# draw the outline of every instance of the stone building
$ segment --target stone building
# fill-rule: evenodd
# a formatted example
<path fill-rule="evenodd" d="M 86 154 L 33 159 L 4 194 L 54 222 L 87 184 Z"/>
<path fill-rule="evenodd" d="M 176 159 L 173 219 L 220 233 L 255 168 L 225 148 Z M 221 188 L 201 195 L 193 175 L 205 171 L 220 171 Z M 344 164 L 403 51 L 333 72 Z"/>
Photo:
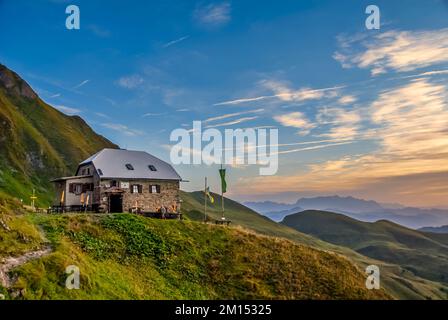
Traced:
<path fill-rule="evenodd" d="M 179 191 L 181 178 L 171 165 L 145 152 L 116 149 L 104 149 L 80 163 L 74 176 L 55 179 L 56 193 L 55 205 L 67 210 L 85 208 L 93 211 L 108 212 L 133 212 L 137 211 L 151 213 L 158 212 L 162 206 L 166 208 L 167 212 L 178 213 L 180 209 L 180 199 Z"/>

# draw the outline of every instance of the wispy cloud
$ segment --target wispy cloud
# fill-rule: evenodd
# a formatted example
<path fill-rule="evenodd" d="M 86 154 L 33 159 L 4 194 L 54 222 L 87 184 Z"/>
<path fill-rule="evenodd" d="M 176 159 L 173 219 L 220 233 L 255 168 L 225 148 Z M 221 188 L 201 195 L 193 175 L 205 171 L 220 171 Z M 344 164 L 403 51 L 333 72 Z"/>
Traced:
<path fill-rule="evenodd" d="M 133 89 L 141 85 L 144 81 L 144 80 L 141 76 L 137 75 L 132 75 L 128 76 L 122 77 L 117 81 L 117 84 L 121 87 L 128 89 Z"/>
<path fill-rule="evenodd" d="M 274 119 L 282 125 L 288 127 L 293 127 L 299 129 L 298 134 L 301 135 L 307 135 L 311 130 L 317 126 L 314 123 L 310 122 L 304 114 L 300 112 L 293 112 L 291 113 L 274 116 Z"/>
<path fill-rule="evenodd" d="M 69 107 L 62 105 L 56 105 L 55 108 L 64 113 L 68 115 L 73 115 L 80 114 L 82 111 L 80 109 Z"/>
<path fill-rule="evenodd" d="M 448 70 L 432 70 L 434 71 L 429 71 L 421 73 L 420 73 L 413 75 L 406 76 L 402 77 L 405 79 L 408 78 L 415 78 L 426 77 L 442 75 L 448 75 Z"/>
<path fill-rule="evenodd" d="M 332 98 L 338 96 L 338 90 L 343 88 L 346 86 L 338 86 L 327 88 L 316 89 L 306 88 L 301 88 L 296 90 L 292 89 L 285 83 L 279 81 L 265 80 L 260 82 L 262 87 L 274 93 L 273 95 L 265 95 L 254 97 L 244 98 L 240 98 L 223 102 L 215 103 L 214 106 L 238 105 L 240 104 L 259 101 L 270 99 L 277 99 L 284 102 L 303 102 L 309 100 L 317 100 L 325 98 Z"/>
<path fill-rule="evenodd" d="M 243 98 L 226 101 L 213 104 L 215 106 L 233 105 L 242 104 L 242 103 L 258 101 L 268 99 L 274 98 L 277 96 L 273 95 L 269 95 L 271 96 L 262 96 L 250 98 Z"/>
<path fill-rule="evenodd" d="M 73 87 L 73 89 L 77 89 L 85 85 L 91 81 L 89 80 L 85 80 L 83 81 L 77 85 Z"/>
<path fill-rule="evenodd" d="M 55 94 L 54 94 L 49 97 L 50 98 L 56 98 L 61 96 L 61 94 L 59 93 Z"/>
<path fill-rule="evenodd" d="M 103 113 L 99 112 L 95 112 L 95 116 L 96 115 L 102 118 L 106 119 L 110 119 L 111 118 L 107 115 Z"/>
<path fill-rule="evenodd" d="M 127 126 L 122 124 L 112 123 L 102 123 L 101 126 L 121 133 L 127 136 L 139 136 L 144 135 L 144 132 L 139 130 L 132 129 Z"/>
<path fill-rule="evenodd" d="M 346 141 L 344 142 L 340 142 L 329 144 L 323 144 L 315 146 L 301 148 L 279 151 L 278 154 L 287 154 L 300 152 L 314 150 L 321 149 L 338 146 L 342 145 L 351 144 L 355 142 L 353 141 Z"/>
<path fill-rule="evenodd" d="M 177 109 L 176 112 L 188 112 L 191 110 L 187 108 L 183 108 L 181 109 Z"/>
<path fill-rule="evenodd" d="M 320 135 L 320 136 L 324 137 L 328 137 L 334 139 L 353 139 L 358 136 L 360 128 L 361 117 L 360 110 L 348 110 L 341 108 L 324 108 L 319 110 L 316 117 L 317 121 L 320 126 L 330 125 L 331 127 L 329 131 Z"/>
<path fill-rule="evenodd" d="M 363 131 L 357 133 L 360 139 L 375 141 L 376 148 L 364 154 L 354 154 L 309 165 L 306 171 L 301 170 L 294 174 L 266 177 L 246 178 L 236 187 L 246 191 L 261 192 L 269 188 L 274 192 L 297 191 L 343 193 L 365 192 L 371 195 L 378 194 L 383 198 L 393 198 L 411 203 L 418 201 L 441 201 L 444 195 L 442 187 L 448 173 L 448 164 L 446 160 L 448 155 L 448 89 L 446 85 L 431 82 L 428 78 L 418 78 L 407 83 L 384 89 L 366 109 L 367 113 L 362 116 L 373 125 L 374 129 Z M 334 128 L 340 128 L 341 132 L 357 124 L 358 117 L 347 110 L 332 111 L 322 121 L 342 124 Z M 342 141 L 328 144 L 329 146 L 358 141 L 358 140 Z M 279 151 L 284 154 L 297 149 Z M 420 197 L 423 189 L 426 197 Z M 350 136 L 349 132 L 339 136 Z"/>
<path fill-rule="evenodd" d="M 259 116 L 254 116 L 252 117 L 245 117 L 231 121 L 222 123 L 214 124 L 206 126 L 206 128 L 215 128 L 219 127 L 230 126 L 257 119 L 258 117 Z"/>
<path fill-rule="evenodd" d="M 163 47 L 163 48 L 167 48 L 171 46 L 179 43 L 185 40 L 186 40 L 191 36 L 185 36 L 181 37 L 177 39 L 164 44 Z"/>
<path fill-rule="evenodd" d="M 154 117 L 159 116 L 166 115 L 166 113 L 144 113 L 146 114 L 142 115 L 143 118 L 148 117 Z"/>
<path fill-rule="evenodd" d="M 344 105 L 349 104 L 351 104 L 357 101 L 357 98 L 355 96 L 351 95 L 345 95 L 338 99 L 338 101 L 339 103 Z"/>
<path fill-rule="evenodd" d="M 209 27 L 215 27 L 222 26 L 228 23 L 231 19 L 231 6 L 229 2 L 224 2 L 217 4 L 209 4 L 204 6 L 200 6 L 196 8 L 193 15 L 196 21 L 200 24 Z"/>
<path fill-rule="evenodd" d="M 342 67 L 349 68 L 354 66 L 371 69 L 371 75 L 376 75 L 390 71 L 388 70 L 401 71 L 410 71 L 440 63 L 448 62 L 448 28 L 443 29 L 422 31 L 390 31 L 378 34 L 367 41 L 364 36 L 347 37 L 339 36 L 338 38 L 340 49 L 332 56 L 344 66 Z"/>
<path fill-rule="evenodd" d="M 209 118 L 203 121 L 203 123 L 207 123 L 216 121 L 230 118 L 248 114 L 259 113 L 264 111 L 264 109 L 257 109 L 255 110 L 245 111 L 241 112 L 226 114 L 214 117 Z"/>

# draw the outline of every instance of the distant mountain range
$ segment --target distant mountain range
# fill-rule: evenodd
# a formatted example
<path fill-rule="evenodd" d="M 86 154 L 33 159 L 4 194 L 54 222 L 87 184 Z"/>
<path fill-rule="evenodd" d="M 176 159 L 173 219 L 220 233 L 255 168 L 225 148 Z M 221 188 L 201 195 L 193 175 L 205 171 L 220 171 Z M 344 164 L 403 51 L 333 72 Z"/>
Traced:
<path fill-rule="evenodd" d="M 448 238 L 448 234 L 438 234 L 412 230 L 386 220 L 382 220 L 372 223 L 358 221 L 344 215 L 325 211 L 309 210 L 287 216 L 281 223 L 285 225 L 328 242 L 350 248 L 365 256 L 386 262 L 398 264 L 420 277 L 433 281 L 448 283 Z"/>
<path fill-rule="evenodd" d="M 419 231 L 425 232 L 440 233 L 444 233 L 448 234 L 448 225 L 444 225 L 446 226 L 436 227 L 424 227 L 419 229 Z"/>
<path fill-rule="evenodd" d="M 275 221 L 281 221 L 285 216 L 305 210 L 322 210 L 340 213 L 358 220 L 369 222 L 373 222 L 384 219 L 403 225 L 410 228 L 416 229 L 428 226 L 439 226 L 448 224 L 448 210 L 442 209 L 433 209 L 406 207 L 399 204 L 382 204 L 375 201 L 359 199 L 353 197 L 325 196 L 326 197 L 302 198 L 295 203 L 291 204 L 278 203 L 270 201 L 262 202 L 246 202 L 245 205 L 254 210 L 270 218 Z"/>

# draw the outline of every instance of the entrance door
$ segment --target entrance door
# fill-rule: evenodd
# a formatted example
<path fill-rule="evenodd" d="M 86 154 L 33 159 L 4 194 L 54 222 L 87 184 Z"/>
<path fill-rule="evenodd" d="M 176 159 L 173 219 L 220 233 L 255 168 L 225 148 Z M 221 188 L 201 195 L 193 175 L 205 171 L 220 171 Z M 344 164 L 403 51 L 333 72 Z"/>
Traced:
<path fill-rule="evenodd" d="M 110 208 L 109 212 L 112 213 L 122 213 L 123 211 L 122 195 L 110 195 L 109 198 L 110 204 Z"/>

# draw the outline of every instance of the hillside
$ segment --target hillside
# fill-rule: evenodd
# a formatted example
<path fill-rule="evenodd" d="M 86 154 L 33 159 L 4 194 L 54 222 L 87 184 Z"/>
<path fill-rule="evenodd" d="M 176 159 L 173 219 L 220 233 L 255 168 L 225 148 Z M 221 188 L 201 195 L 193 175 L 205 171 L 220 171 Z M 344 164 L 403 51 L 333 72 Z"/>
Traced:
<path fill-rule="evenodd" d="M 314 236 L 325 241 L 353 249 L 363 255 L 386 262 L 397 264 L 419 276 L 436 282 L 448 283 L 448 271 L 446 267 L 448 263 L 448 236 L 433 235 L 406 228 L 388 221 L 383 220 L 373 223 L 361 222 L 343 215 L 329 212 L 310 210 L 285 217 L 282 223 L 297 230 Z"/>
<path fill-rule="evenodd" d="M 52 187 L 48 180 L 63 175 L 71 175 L 79 162 L 103 148 L 116 148 L 118 147 L 105 138 L 97 134 L 79 116 L 67 116 L 43 102 L 28 84 L 15 73 L 4 66 L 0 64 L 0 192 L 17 198 L 21 198 L 28 202 L 33 188 L 35 188 L 41 205 L 48 205 L 52 198 Z"/>
<path fill-rule="evenodd" d="M 64 215 L 54 216 L 29 214 L 21 215 L 2 214 L 0 218 L 8 225 L 9 231 L 0 228 L 1 238 L 9 233 L 9 244 L 13 244 L 7 256 L 23 254 L 26 250 L 35 250 L 51 245 L 53 252 L 39 259 L 33 260 L 13 270 L 10 277 L 16 280 L 10 288 L 0 288 L 0 293 L 22 299 L 387 299 L 388 295 L 383 291 L 368 291 L 364 285 L 364 274 L 347 260 L 336 255 L 296 244 L 287 240 L 262 236 L 236 228 L 229 228 L 188 221 L 169 221 L 150 219 L 128 214 L 104 215 Z M 65 268 L 69 265 L 79 266 L 81 275 L 81 290 L 67 290 L 64 285 L 66 277 Z M 40 237 L 40 227 L 49 240 Z M 23 235 L 14 240 L 14 234 Z M 0 251 L 0 257 L 5 255 L 5 251 Z"/>
<path fill-rule="evenodd" d="M 329 244 L 316 239 L 313 247 L 301 243 L 302 239 L 315 239 L 284 226 L 296 240 L 292 242 L 282 238 L 262 236 L 234 224 L 229 228 L 189 221 L 165 221 L 142 218 L 130 215 L 36 215 L 23 212 L 13 200 L 0 199 L 0 258 L 15 257 L 50 246 L 54 249 L 50 255 L 29 262 L 18 268 L 12 269 L 11 278 L 19 277 L 14 287 L 0 289 L 3 294 L 19 294 L 19 298 L 32 299 L 89 299 L 108 299 L 227 298 L 343 298 L 351 298 L 354 289 L 359 298 L 387 298 L 384 292 L 372 292 L 363 297 L 365 276 L 362 271 L 369 264 L 381 265 L 382 270 L 382 287 L 395 298 L 417 299 L 446 297 L 442 287 L 434 283 L 418 278 L 395 265 L 369 259 L 351 250 Z M 87 284 L 87 291 L 80 290 L 75 292 L 63 289 L 64 268 L 71 264 L 77 264 L 81 270 L 81 281 Z M 335 277 L 334 282 L 326 283 L 326 289 L 320 287 L 327 277 Z M 321 263 L 327 260 L 335 274 L 331 274 Z M 221 263 L 228 255 L 232 265 Z M 274 288 L 274 294 L 266 288 Z M 339 288 L 345 288 L 343 295 Z"/>
<path fill-rule="evenodd" d="M 238 225 L 265 235 L 272 236 L 281 237 L 318 248 L 325 249 L 331 249 L 327 244 L 319 240 L 297 231 L 284 225 L 279 224 L 239 203 L 228 198 L 225 198 L 225 213 L 226 219 L 231 220 L 233 225 Z M 204 193 L 200 191 L 190 193 L 181 191 L 182 207 L 182 211 L 186 217 L 196 221 L 203 221 L 204 217 Z M 221 219 L 221 196 L 217 194 L 211 193 L 215 200 L 214 204 L 208 203 L 208 220 L 212 221 Z"/>
<path fill-rule="evenodd" d="M 298 231 L 285 225 L 279 224 L 259 214 L 245 206 L 225 197 L 226 218 L 232 221 L 232 225 L 236 225 L 267 235 L 289 239 L 299 244 L 309 246 L 321 250 L 335 253 L 347 258 L 360 268 L 359 269 L 364 270 L 366 266 L 373 264 L 380 266 L 382 273 L 382 285 L 395 299 L 446 299 L 448 296 L 448 287 L 442 284 L 421 278 L 399 265 L 370 258 L 359 253 L 348 247 L 336 245 Z M 203 221 L 204 193 L 199 191 L 190 193 L 185 192 L 181 192 L 181 197 L 183 201 L 182 207 L 182 211 L 187 218 L 199 221 Z M 208 209 L 209 219 L 212 221 L 221 217 L 221 200 L 219 195 L 213 194 L 215 201 L 214 205 L 208 204 Z"/>

